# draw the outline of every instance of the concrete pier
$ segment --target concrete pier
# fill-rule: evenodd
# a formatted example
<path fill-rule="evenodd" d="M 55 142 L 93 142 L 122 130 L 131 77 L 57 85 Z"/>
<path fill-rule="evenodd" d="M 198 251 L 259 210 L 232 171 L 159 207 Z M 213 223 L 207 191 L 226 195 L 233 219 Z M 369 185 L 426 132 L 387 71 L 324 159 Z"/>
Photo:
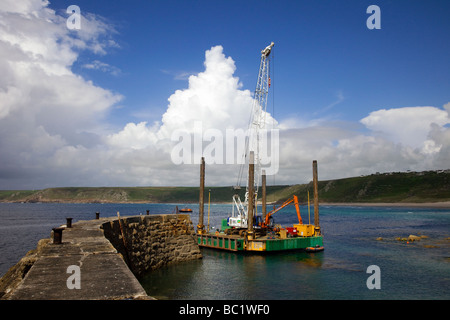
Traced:
<path fill-rule="evenodd" d="M 132 270 L 138 268 L 134 256 L 145 256 L 142 251 L 142 247 L 150 242 L 154 244 L 147 250 L 148 264 L 161 266 L 178 261 L 177 257 L 187 260 L 202 257 L 194 238 L 190 235 L 192 227 L 188 215 L 151 215 L 146 216 L 123 217 L 121 221 L 124 230 L 122 234 L 114 234 L 114 228 L 117 224 L 118 217 L 101 218 L 88 221 L 81 221 L 73 223 L 71 227 L 63 229 L 61 242 L 55 242 L 50 239 L 44 239 L 39 242 L 37 249 L 27 255 L 7 272 L 0 280 L 0 299 L 15 300 L 101 300 L 136 299 L 151 299 L 139 282 Z M 139 237 L 138 229 L 143 234 L 159 234 L 155 229 L 161 229 L 157 240 L 161 242 L 173 243 L 173 246 L 167 245 L 172 255 L 168 256 L 158 250 L 153 256 L 151 251 L 155 249 L 154 238 L 144 237 Z M 127 248 L 126 254 L 109 240 L 112 236 L 118 239 L 126 238 Z M 188 243 L 191 238 L 195 247 L 184 247 L 178 242 Z M 183 230 L 176 230 L 181 225 Z M 186 248 L 190 250 L 187 254 Z"/>

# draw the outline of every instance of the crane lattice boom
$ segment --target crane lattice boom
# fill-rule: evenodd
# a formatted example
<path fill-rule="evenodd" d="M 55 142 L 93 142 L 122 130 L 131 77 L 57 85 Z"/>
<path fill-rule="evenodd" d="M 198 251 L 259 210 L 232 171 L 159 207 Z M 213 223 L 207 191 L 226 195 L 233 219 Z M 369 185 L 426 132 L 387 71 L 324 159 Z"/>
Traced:
<path fill-rule="evenodd" d="M 255 167 L 254 182 L 254 189 L 255 199 L 257 199 L 259 182 L 261 174 L 260 136 L 260 131 L 265 129 L 266 125 L 266 112 L 268 91 L 270 86 L 269 69 L 269 56 L 274 45 L 273 41 L 271 44 L 261 51 L 261 60 L 253 102 L 251 118 L 249 126 L 249 134 L 248 141 L 245 152 L 246 152 L 246 159 L 249 159 L 249 155 L 252 150 L 254 153 L 254 163 Z M 248 187 L 247 185 L 244 203 L 243 204 L 238 194 L 233 195 L 233 212 L 229 222 L 231 226 L 245 228 L 247 227 L 248 197 Z M 238 185 L 241 183 L 238 180 Z M 242 173 L 240 170 L 240 177 Z M 237 211 L 234 210 L 236 207 Z"/>

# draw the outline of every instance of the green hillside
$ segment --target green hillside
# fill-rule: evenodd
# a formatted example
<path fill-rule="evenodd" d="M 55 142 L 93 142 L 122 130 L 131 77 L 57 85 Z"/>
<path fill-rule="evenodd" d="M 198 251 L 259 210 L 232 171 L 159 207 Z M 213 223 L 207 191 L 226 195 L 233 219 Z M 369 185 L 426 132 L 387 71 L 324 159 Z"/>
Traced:
<path fill-rule="evenodd" d="M 433 202 L 450 201 L 450 170 L 439 171 L 387 173 L 333 180 L 319 181 L 319 196 L 320 202 L 332 203 L 375 203 L 386 202 L 391 203 L 414 202 L 418 203 L 425 202 Z M 199 187 L 68 187 L 66 188 L 52 188 L 34 191 L 20 190 L 12 190 L 0 191 L 0 202 L 110 202 L 117 203 L 122 202 L 137 203 L 141 202 L 152 203 L 197 203 L 199 199 Z M 282 186 L 267 186 L 267 202 L 283 201 L 296 194 L 302 203 L 306 203 L 308 190 L 312 201 L 313 195 L 313 187 L 311 181 L 309 184 Z M 205 187 L 205 202 L 208 202 L 208 191 L 211 190 L 211 202 L 230 202 L 234 192 L 231 187 Z M 245 189 L 241 189 L 240 194 L 243 199 Z"/>
<path fill-rule="evenodd" d="M 52 188 L 34 191 L 0 191 L 0 202 L 67 202 L 82 203 L 105 202 L 122 203 L 120 202 L 139 203 L 197 203 L 199 200 L 199 187 L 68 187 L 64 188 Z M 234 191 L 232 187 L 205 187 L 205 202 L 208 201 L 208 195 L 210 189 L 211 191 L 211 202 L 231 202 Z M 267 188 L 269 195 L 274 192 L 280 190 L 284 190 L 288 186 L 271 186 Z M 245 192 L 245 188 L 238 191 L 243 199 Z"/>
<path fill-rule="evenodd" d="M 337 203 L 380 203 L 384 202 L 389 203 L 396 203 L 407 202 L 414 203 L 450 201 L 450 170 L 445 171 L 405 172 L 377 174 L 366 176 L 332 180 L 320 181 L 318 185 L 320 202 Z M 287 198 L 293 194 L 297 194 L 303 199 L 308 190 L 312 198 L 313 187 L 311 182 L 310 184 L 293 186 L 285 189 L 285 193 L 280 195 L 279 200 Z"/>

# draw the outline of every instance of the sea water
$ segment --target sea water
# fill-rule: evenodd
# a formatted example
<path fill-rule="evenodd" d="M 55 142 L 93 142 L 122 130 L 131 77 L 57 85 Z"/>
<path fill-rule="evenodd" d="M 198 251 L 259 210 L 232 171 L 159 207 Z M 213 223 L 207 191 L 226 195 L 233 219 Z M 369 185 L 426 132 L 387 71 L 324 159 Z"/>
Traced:
<path fill-rule="evenodd" d="M 223 300 L 260 299 L 271 300 L 322 299 L 450 299 L 450 209 L 397 207 L 320 206 L 320 225 L 323 233 L 325 250 L 317 253 L 307 253 L 302 251 L 261 254 L 227 252 L 213 249 L 202 249 L 203 259 L 171 265 L 148 273 L 141 281 L 148 294 L 160 299 Z M 122 216 L 144 214 L 149 210 L 150 214 L 175 213 L 176 204 L 46 204 L 42 203 L 20 204 L 0 203 L 0 276 L 30 250 L 35 248 L 38 240 L 49 237 L 52 228 L 65 223 L 67 217 L 72 217 L 73 221 L 94 219 L 97 211 L 103 216 L 116 216 L 118 210 Z M 231 205 L 213 204 L 209 207 L 205 205 L 204 224 L 212 229 L 219 228 L 221 219 L 226 218 L 231 210 Z M 276 225 L 291 225 L 298 222 L 294 208 L 287 207 L 274 215 Z M 380 289 L 369 289 L 367 282 L 372 275 L 369 266 L 378 266 Z M 301 206 L 302 223 L 314 223 L 313 207 L 308 216 L 308 207 Z M 407 243 L 396 238 L 407 238 L 410 234 L 427 237 L 419 241 Z M 190 217 L 195 227 L 198 221 L 198 205 L 189 205 L 194 210 Z M 185 204 L 178 204 L 179 209 Z"/>

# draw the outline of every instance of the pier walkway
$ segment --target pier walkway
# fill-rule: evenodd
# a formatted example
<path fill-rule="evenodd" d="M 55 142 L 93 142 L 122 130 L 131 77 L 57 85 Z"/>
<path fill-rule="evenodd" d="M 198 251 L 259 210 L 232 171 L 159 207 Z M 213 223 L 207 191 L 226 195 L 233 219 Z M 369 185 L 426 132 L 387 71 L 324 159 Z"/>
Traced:
<path fill-rule="evenodd" d="M 18 300 L 24 299 L 29 300 L 43 299 L 48 300 L 79 300 L 150 299 L 143 288 L 122 257 L 104 235 L 101 225 L 116 218 L 112 217 L 85 221 L 79 221 L 73 224 L 71 228 L 65 228 L 62 235 L 62 240 L 60 244 L 49 242 L 39 249 L 37 259 L 19 285 L 11 293 L 7 299 Z"/>

